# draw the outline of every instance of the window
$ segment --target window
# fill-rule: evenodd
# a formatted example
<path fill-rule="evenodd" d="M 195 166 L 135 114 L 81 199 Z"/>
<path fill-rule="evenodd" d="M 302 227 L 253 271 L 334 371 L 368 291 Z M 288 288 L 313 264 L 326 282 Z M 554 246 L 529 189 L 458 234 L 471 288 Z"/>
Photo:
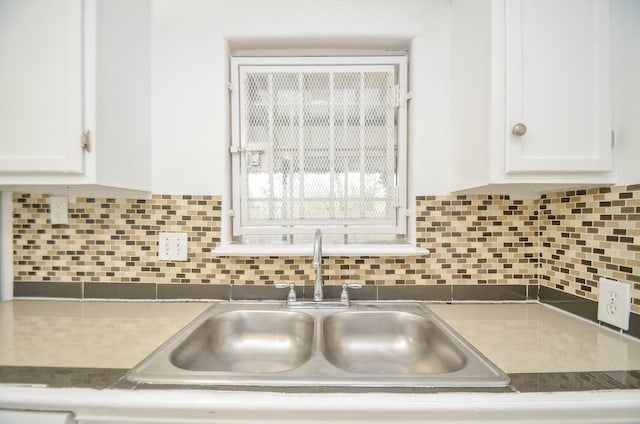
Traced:
<path fill-rule="evenodd" d="M 406 233 L 406 108 L 400 100 L 402 93 L 406 93 L 406 56 L 369 57 L 232 57 L 232 173 L 233 235 L 247 238 L 252 236 L 309 234 L 317 227 L 330 234 L 386 235 L 396 237 Z"/>

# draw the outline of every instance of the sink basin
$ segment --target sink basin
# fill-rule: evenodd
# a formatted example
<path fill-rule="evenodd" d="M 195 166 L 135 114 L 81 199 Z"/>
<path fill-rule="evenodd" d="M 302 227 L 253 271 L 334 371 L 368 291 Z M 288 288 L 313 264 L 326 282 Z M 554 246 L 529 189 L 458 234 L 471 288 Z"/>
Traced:
<path fill-rule="evenodd" d="M 413 302 L 354 302 L 345 310 L 343 304 L 333 307 L 331 302 L 323 302 L 322 308 L 312 303 L 309 307 L 297 303 L 294 311 L 284 302 L 221 302 L 214 305 L 181 330 L 126 374 L 127 379 L 136 383 L 190 385 L 275 387 L 291 387 L 293 391 L 303 387 L 365 387 L 415 388 L 426 387 L 502 387 L 510 383 L 507 376 L 424 305 Z"/>
<path fill-rule="evenodd" d="M 295 368 L 308 360 L 311 355 L 313 345 L 314 321 L 311 316 L 299 312 L 281 311 L 238 310 L 221 313 L 206 320 L 181 343 L 172 353 L 171 362 L 180 369 L 203 371 L 279 372 Z"/>
<path fill-rule="evenodd" d="M 338 312 L 325 318 L 323 322 L 323 352 L 328 361 L 338 367 L 354 373 L 398 374 L 432 373 L 450 373 L 461 369 L 466 363 L 465 356 L 435 323 L 424 316 L 404 312 L 390 311 L 368 312 Z"/>

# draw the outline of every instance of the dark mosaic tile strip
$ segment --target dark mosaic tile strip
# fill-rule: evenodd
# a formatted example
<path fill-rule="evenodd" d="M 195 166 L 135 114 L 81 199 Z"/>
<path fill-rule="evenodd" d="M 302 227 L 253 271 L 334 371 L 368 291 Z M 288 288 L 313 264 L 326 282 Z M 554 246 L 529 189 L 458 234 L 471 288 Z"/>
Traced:
<path fill-rule="evenodd" d="M 510 374 L 511 380 L 511 385 L 515 391 L 524 393 L 529 392 L 551 392 L 574 391 L 609 390 L 632 389 L 638 389 L 640 382 L 640 373 L 637 371 L 618 371 L 604 372 L 599 371 L 595 372 L 569 372 L 547 373 L 524 373 Z"/>
<path fill-rule="evenodd" d="M 196 390 L 205 388 L 209 391 L 213 390 L 252 391 L 273 391 L 297 393 L 358 393 L 381 392 L 406 393 L 474 392 L 544 392 L 640 389 L 640 370 L 620 371 L 608 371 L 552 373 L 520 373 L 510 374 L 511 384 L 503 388 L 427 388 L 393 387 L 388 388 L 374 387 L 285 387 L 262 387 L 226 386 L 168 385 L 136 384 L 125 379 L 127 369 L 93 368 L 35 367 L 25 366 L 0 366 L 0 384 L 33 385 L 61 388 L 67 387 L 103 389 L 108 388 L 127 390 L 169 389 L 176 390 Z"/>
<path fill-rule="evenodd" d="M 16 297 L 57 297 L 99 299 L 211 299 L 234 300 L 287 300 L 288 289 L 279 289 L 270 284 L 264 285 L 186 284 L 118 283 L 84 283 L 84 297 L 82 293 L 83 283 L 35 283 L 15 282 L 14 287 Z M 348 289 L 351 300 L 372 301 L 380 300 L 443 301 L 472 300 L 482 301 L 527 300 L 527 290 L 532 291 L 525 285 L 458 286 L 452 285 L 433 285 L 429 286 L 413 285 L 378 286 L 374 285 L 365 285 L 359 289 Z M 326 299 L 339 299 L 342 290 L 341 286 L 325 285 L 323 289 Z M 311 299 L 313 295 L 313 286 L 307 285 L 295 287 L 298 298 Z"/>
<path fill-rule="evenodd" d="M 373 301 L 377 300 L 379 287 L 375 286 L 364 286 L 359 289 L 348 289 L 349 297 L 351 300 L 360 301 Z M 342 291 L 342 286 L 324 286 L 323 289 L 324 299 L 339 299 Z M 313 299 L 314 287 L 312 286 L 304 286 L 304 299 Z"/>
<path fill-rule="evenodd" d="M 138 283 L 86 283 L 84 289 L 84 297 L 91 299 L 156 299 L 156 284 Z"/>
<path fill-rule="evenodd" d="M 452 286 L 453 298 L 454 301 L 472 301 L 476 300 L 487 301 L 502 301 L 523 300 L 527 300 L 527 287 L 524 285 L 508 285 L 486 286 L 459 286 L 456 285 Z"/>
<path fill-rule="evenodd" d="M 628 334 L 633 336 L 637 338 L 640 338 L 640 315 L 632 313 L 630 316 L 630 325 L 629 329 Z"/>
<path fill-rule="evenodd" d="M 632 371 L 608 371 L 604 373 L 609 377 L 614 380 L 618 383 L 625 389 L 640 389 L 640 370 L 634 370 Z"/>
<path fill-rule="evenodd" d="M 437 285 L 435 286 L 382 286 L 378 287 L 378 300 L 404 300 L 427 301 L 452 301 L 452 286 L 448 285 Z"/>
<path fill-rule="evenodd" d="M 231 294 L 230 296 L 232 300 L 286 300 L 289 288 L 277 288 L 273 285 L 258 286 L 248 285 L 232 285 L 230 288 Z M 298 285 L 295 289 L 297 297 L 302 298 L 304 288 Z"/>
<path fill-rule="evenodd" d="M 48 387 L 63 388 L 89 388 L 102 389 L 114 386 L 118 381 L 122 379 L 128 370 L 124 369 L 98 368 L 77 368 L 53 367 L 9 366 L 0 366 L 0 384 L 31 385 L 44 385 Z"/>
<path fill-rule="evenodd" d="M 597 319 L 597 303 L 587 299 L 566 293 L 543 286 L 541 286 L 539 290 L 539 300 L 544 303 L 546 303 L 595 322 Z"/>
<path fill-rule="evenodd" d="M 527 300 L 527 285 L 459 286 L 451 285 L 417 286 L 410 286 L 364 286 L 360 289 L 349 289 L 350 299 L 355 300 L 368 300 L 372 301 L 381 300 L 434 301 L 456 301 L 460 300 L 485 301 Z M 273 286 L 233 285 L 231 289 L 231 300 L 286 300 L 287 289 L 277 289 Z M 339 299 L 342 290 L 342 286 L 324 286 L 323 290 L 325 299 Z M 296 292 L 299 298 L 311 299 L 313 295 L 313 286 L 296 286 Z"/>
<path fill-rule="evenodd" d="M 231 286 L 227 285 L 213 284 L 157 284 L 157 299 L 214 299 L 229 300 L 231 293 Z"/>
<path fill-rule="evenodd" d="M 62 298 L 75 298 L 79 299 L 83 297 L 82 288 L 82 283 L 68 282 L 60 282 L 53 284 L 45 282 L 14 282 L 14 297 L 39 297 Z"/>
<path fill-rule="evenodd" d="M 397 393 L 416 394 L 439 393 L 513 393 L 514 391 L 510 386 L 493 388 L 456 387 L 446 388 L 398 387 L 351 387 L 329 386 L 232 386 L 173 385 L 163 384 L 141 384 L 133 383 L 123 379 L 112 388 L 127 390 L 195 390 L 243 392 L 267 392 L 290 393 Z"/>
<path fill-rule="evenodd" d="M 540 302 L 549 304 L 558 308 L 594 322 L 598 322 L 597 317 L 597 302 L 593 301 L 557 290 L 542 286 L 539 291 L 539 298 Z M 640 338 L 640 315 L 632 313 L 630 316 L 630 321 L 629 330 L 623 332 L 634 337 Z"/>

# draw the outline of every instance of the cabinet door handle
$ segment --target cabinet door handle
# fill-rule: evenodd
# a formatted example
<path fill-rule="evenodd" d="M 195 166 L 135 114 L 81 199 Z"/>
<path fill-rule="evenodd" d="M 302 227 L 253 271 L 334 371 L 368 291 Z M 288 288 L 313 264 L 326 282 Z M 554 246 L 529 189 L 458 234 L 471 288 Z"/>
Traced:
<path fill-rule="evenodd" d="M 512 130 L 512 134 L 518 136 L 522 136 L 526 134 L 527 130 L 527 128 L 525 124 L 521 123 L 518 123 L 514 125 Z"/>

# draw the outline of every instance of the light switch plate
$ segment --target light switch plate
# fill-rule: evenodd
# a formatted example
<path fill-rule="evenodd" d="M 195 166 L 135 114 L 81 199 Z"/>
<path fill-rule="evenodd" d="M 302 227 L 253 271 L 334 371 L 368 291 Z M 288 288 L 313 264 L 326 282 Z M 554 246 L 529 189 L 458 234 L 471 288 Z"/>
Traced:
<path fill-rule="evenodd" d="M 629 329 L 629 320 L 631 305 L 631 288 L 630 284 L 606 278 L 600 278 L 599 285 L 599 290 L 598 313 L 597 317 L 599 321 L 604 322 L 625 330 Z"/>
<path fill-rule="evenodd" d="M 159 232 L 158 251 L 158 256 L 160 260 L 171 261 L 187 261 L 188 255 L 188 240 L 187 233 L 169 232 Z"/>
<path fill-rule="evenodd" d="M 67 196 L 50 196 L 49 200 L 50 212 L 50 221 L 52 225 L 66 225 L 69 223 L 68 212 L 68 206 L 69 200 Z"/>

